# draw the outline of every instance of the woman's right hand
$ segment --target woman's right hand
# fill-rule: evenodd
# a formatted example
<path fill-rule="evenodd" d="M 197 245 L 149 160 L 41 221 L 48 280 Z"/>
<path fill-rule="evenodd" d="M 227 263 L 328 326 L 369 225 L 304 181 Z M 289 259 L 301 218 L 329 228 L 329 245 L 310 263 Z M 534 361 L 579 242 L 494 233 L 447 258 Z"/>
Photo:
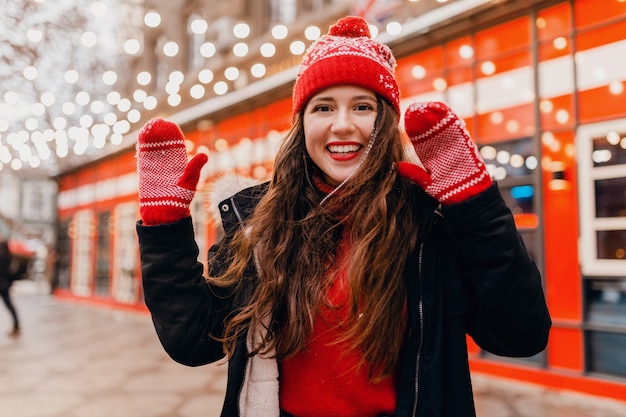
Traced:
<path fill-rule="evenodd" d="M 144 225 L 154 225 L 175 222 L 190 215 L 189 207 L 194 196 L 202 168 L 208 160 L 208 156 L 203 153 L 198 153 L 188 162 L 183 133 L 175 123 L 161 119 L 156 118 L 147 122 L 139 133 L 136 153 L 139 184 L 140 215 Z"/>

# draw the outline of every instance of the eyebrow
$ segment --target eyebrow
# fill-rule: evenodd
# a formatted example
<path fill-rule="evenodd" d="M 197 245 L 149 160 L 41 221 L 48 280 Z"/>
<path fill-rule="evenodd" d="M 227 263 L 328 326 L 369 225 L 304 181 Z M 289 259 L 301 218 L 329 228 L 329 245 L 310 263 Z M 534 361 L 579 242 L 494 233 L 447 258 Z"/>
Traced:
<path fill-rule="evenodd" d="M 369 95 L 359 95 L 357 96 L 352 97 L 349 99 L 355 101 L 362 100 L 366 100 L 377 101 L 375 96 Z M 324 102 L 329 101 L 335 101 L 335 98 L 334 98 L 330 96 L 324 97 L 326 96 L 319 96 L 321 97 L 316 97 L 311 100 L 311 102 L 316 101 L 320 101 Z"/>

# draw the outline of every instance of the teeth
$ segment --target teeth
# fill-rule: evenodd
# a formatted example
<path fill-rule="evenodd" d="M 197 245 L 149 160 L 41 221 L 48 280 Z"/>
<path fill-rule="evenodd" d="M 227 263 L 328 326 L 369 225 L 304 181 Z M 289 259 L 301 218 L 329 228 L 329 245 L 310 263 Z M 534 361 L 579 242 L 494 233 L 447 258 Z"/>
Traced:
<path fill-rule="evenodd" d="M 328 146 L 329 151 L 333 153 L 346 153 L 355 152 L 359 150 L 360 146 L 358 145 L 336 145 L 334 146 Z"/>

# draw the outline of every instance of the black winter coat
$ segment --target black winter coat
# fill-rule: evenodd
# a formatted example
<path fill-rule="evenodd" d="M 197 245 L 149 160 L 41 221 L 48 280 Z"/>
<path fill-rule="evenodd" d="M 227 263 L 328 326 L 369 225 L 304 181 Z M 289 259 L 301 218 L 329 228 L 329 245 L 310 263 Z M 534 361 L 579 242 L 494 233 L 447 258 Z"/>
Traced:
<path fill-rule="evenodd" d="M 8 291 L 12 284 L 12 278 L 10 275 L 11 254 L 9 246 L 7 240 L 2 240 L 4 241 L 0 241 L 0 291 Z"/>
<path fill-rule="evenodd" d="M 542 288 L 540 273 L 528 255 L 511 216 L 495 184 L 479 195 L 465 202 L 437 209 L 437 203 L 423 192 L 424 210 L 428 223 L 407 266 L 409 329 L 400 365 L 395 417 L 467 417 L 475 415 L 467 355 L 466 334 L 470 335 L 481 348 L 497 355 L 517 357 L 535 355 L 545 348 L 551 323 Z M 197 261 L 198 253 L 190 217 L 176 223 L 149 227 L 137 225 L 140 247 L 145 301 L 151 313 L 156 331 L 164 348 L 173 359 L 185 365 L 196 366 L 218 361 L 224 357 L 221 345 L 210 338 L 209 334 L 220 335 L 226 315 L 245 301 L 245 290 L 233 297 L 224 297 L 224 291 L 207 285 L 202 275 L 203 267 Z M 219 204 L 227 240 L 250 214 L 267 189 L 267 183 L 244 190 Z M 239 395 L 248 359 L 243 340 L 229 360 L 227 391 L 221 417 L 237 417 Z M 208 252 L 211 259 L 215 254 L 219 242 Z"/>

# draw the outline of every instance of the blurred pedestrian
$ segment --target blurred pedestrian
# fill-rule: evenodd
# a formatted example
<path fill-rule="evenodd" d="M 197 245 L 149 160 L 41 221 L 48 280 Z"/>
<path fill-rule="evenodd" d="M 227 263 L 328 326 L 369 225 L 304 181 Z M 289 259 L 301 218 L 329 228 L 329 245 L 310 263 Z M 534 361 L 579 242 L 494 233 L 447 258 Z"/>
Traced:
<path fill-rule="evenodd" d="M 175 124 L 157 118 L 147 123 L 139 134 L 137 150 L 141 223 L 137 224 L 145 298 L 161 343 L 174 360 L 192 367 L 228 358 L 229 374 L 222 417 L 372 417 L 389 416 L 468 417 L 474 414 L 465 334 L 469 334 L 483 350 L 506 356 L 531 356 L 545 349 L 551 323 L 545 302 L 539 271 L 526 251 L 512 217 L 461 120 L 443 102 L 411 104 L 403 119 L 412 146 L 402 138 L 400 127 L 400 95 L 394 75 L 395 59 L 389 48 L 371 38 L 367 22 L 358 16 L 341 19 L 306 52 L 293 89 L 293 125 L 276 156 L 271 181 L 214 200 L 223 228 L 223 238 L 209 250 L 208 278 L 203 277 L 189 209 L 207 155 L 199 154 L 188 162 L 182 133 Z"/>
<path fill-rule="evenodd" d="M 0 295 L 7 309 L 11 315 L 13 321 L 13 325 L 12 329 L 9 333 L 9 335 L 15 337 L 20 334 L 20 325 L 16 309 L 12 301 L 10 292 L 13 282 L 13 277 L 11 273 L 11 263 L 12 257 L 8 242 L 8 241 L 0 236 Z"/>

